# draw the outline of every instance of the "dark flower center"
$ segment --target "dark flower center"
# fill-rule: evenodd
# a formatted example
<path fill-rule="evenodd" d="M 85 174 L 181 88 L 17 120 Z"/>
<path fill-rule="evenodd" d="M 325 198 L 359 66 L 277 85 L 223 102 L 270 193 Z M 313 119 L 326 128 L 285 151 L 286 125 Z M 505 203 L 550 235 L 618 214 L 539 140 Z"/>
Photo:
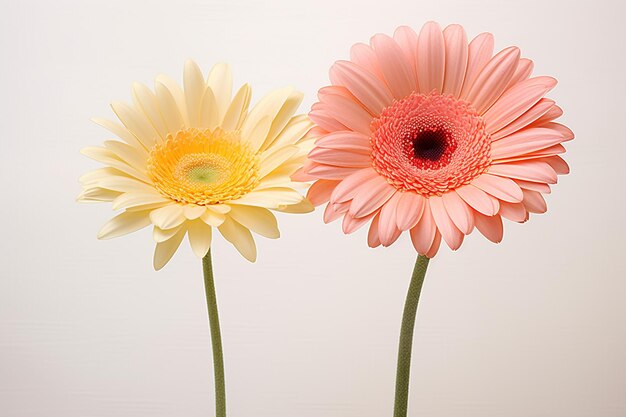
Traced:
<path fill-rule="evenodd" d="M 423 160 L 434 161 L 438 161 L 448 148 L 447 132 L 442 129 L 438 129 L 434 130 L 427 130 L 419 132 L 413 140 L 413 152 L 415 157 Z"/>

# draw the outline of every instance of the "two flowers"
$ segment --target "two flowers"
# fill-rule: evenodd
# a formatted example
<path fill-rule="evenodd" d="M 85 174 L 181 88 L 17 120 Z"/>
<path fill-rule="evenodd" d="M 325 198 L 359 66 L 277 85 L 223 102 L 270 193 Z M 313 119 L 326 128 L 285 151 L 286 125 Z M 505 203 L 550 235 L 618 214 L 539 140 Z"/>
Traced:
<path fill-rule="evenodd" d="M 273 239 L 280 235 L 273 212 L 306 213 L 325 203 L 324 222 L 342 219 L 345 234 L 369 224 L 368 243 L 371 247 L 391 245 L 406 231 L 419 257 L 416 266 L 419 293 L 428 260 L 437 254 L 443 240 L 454 251 L 475 228 L 492 242 L 502 241 L 504 219 L 525 223 L 531 213 L 546 212 L 544 196 L 569 168 L 560 155 L 566 151 L 562 143 L 574 137 L 570 129 L 554 121 L 563 114 L 560 108 L 545 96 L 557 83 L 552 77 L 532 76 L 533 62 L 521 57 L 519 48 L 510 47 L 494 54 L 494 37 L 486 32 L 469 41 L 461 25 L 451 25 L 442 30 L 438 24 L 429 21 L 418 34 L 408 27 L 399 27 L 392 36 L 376 34 L 368 45 L 358 43 L 351 48 L 349 61 L 337 61 L 330 69 L 331 86 L 321 88 L 308 116 L 295 114 L 303 95 L 287 87 L 268 94 L 250 108 L 251 90 L 246 84 L 233 95 L 231 74 L 228 65 L 216 64 L 205 79 L 194 62 L 185 63 L 183 88 L 167 77 L 157 77 L 154 91 L 140 84 L 133 85 L 133 106 L 115 102 L 112 106 L 121 123 L 95 120 L 122 140 L 105 142 L 104 147 L 83 149 L 83 153 L 106 166 L 81 177 L 83 191 L 78 200 L 110 202 L 119 213 L 100 230 L 99 238 L 112 238 L 152 225 L 155 244 L 154 265 L 157 270 L 167 264 L 187 234 L 195 255 L 207 258 L 214 228 L 248 260 L 256 260 L 256 246 L 251 232 Z M 396 411 L 406 413 L 406 398 L 396 398 Z M 306 198 L 296 191 L 311 184 Z"/>

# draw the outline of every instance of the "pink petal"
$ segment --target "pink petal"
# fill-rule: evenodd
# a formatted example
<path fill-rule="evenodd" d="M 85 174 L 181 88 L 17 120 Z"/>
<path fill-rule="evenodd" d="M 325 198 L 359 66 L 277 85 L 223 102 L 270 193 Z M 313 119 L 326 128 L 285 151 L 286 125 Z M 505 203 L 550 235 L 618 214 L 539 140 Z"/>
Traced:
<path fill-rule="evenodd" d="M 408 191 L 409 192 L 397 193 L 401 195 L 396 214 L 396 222 L 398 227 L 401 231 L 405 231 L 411 229 L 417 224 L 421 217 L 427 200 L 422 196 L 414 192 Z"/>
<path fill-rule="evenodd" d="M 380 68 L 376 55 L 370 46 L 362 43 L 357 43 L 351 47 L 350 52 L 350 60 L 356 64 L 369 72 L 380 79 L 383 79 L 383 74 Z"/>
<path fill-rule="evenodd" d="M 567 152 L 563 145 L 558 144 L 552 146 L 529 153 L 512 157 L 496 160 L 492 162 L 495 164 L 500 164 L 514 162 L 523 161 L 533 159 L 538 159 L 555 155 L 561 154 Z"/>
<path fill-rule="evenodd" d="M 377 247 L 381 245 L 381 243 L 378 232 L 378 226 L 380 215 L 380 211 L 373 219 L 370 225 L 368 233 L 368 246 L 373 248 Z"/>
<path fill-rule="evenodd" d="M 510 47 L 501 51 L 490 60 L 481 72 L 469 92 L 466 99 L 471 103 L 478 113 L 482 114 L 497 100 L 504 91 L 515 71 L 519 62 L 520 54 L 519 48 L 515 47 Z"/>
<path fill-rule="evenodd" d="M 436 233 L 432 244 L 428 251 L 426 252 L 425 256 L 429 258 L 432 258 L 437 254 L 441 244 L 442 236 L 441 234 L 438 230 Z"/>
<path fill-rule="evenodd" d="M 431 247 L 435 238 L 437 232 L 437 228 L 431 212 L 430 206 L 429 204 L 425 204 L 423 213 L 418 223 L 410 231 L 410 236 L 414 247 L 419 254 L 426 254 Z"/>
<path fill-rule="evenodd" d="M 418 43 L 418 36 L 413 29 L 407 26 L 400 26 L 395 30 L 393 38 L 401 49 L 410 65 L 412 77 L 416 86 L 418 85 L 417 80 L 417 75 L 415 65 L 415 58 L 416 46 Z"/>
<path fill-rule="evenodd" d="M 552 156 L 552 157 L 537 159 L 550 165 L 555 172 L 559 175 L 564 175 L 569 174 L 570 170 L 569 166 L 565 160 L 559 156 Z"/>
<path fill-rule="evenodd" d="M 511 202 L 518 202 L 523 199 L 523 195 L 522 191 L 516 183 L 510 179 L 488 174 L 483 174 L 472 181 L 471 185 L 475 186 L 489 194 L 501 200 Z"/>
<path fill-rule="evenodd" d="M 444 240 L 452 250 L 458 249 L 462 243 L 464 235 L 455 225 L 448 213 L 444 205 L 442 198 L 437 196 L 431 196 L 428 200 L 434 220 Z"/>
<path fill-rule="evenodd" d="M 515 203 L 501 202 L 499 213 L 502 216 L 512 221 L 522 223 L 528 220 L 528 214 L 524 206 L 521 202 Z"/>
<path fill-rule="evenodd" d="M 524 199 L 522 203 L 528 212 L 533 213 L 545 213 L 547 210 L 547 204 L 541 193 L 535 191 L 527 190 L 523 190 L 524 194 Z"/>
<path fill-rule="evenodd" d="M 336 187 L 340 182 L 335 180 L 319 180 L 312 184 L 307 193 L 307 198 L 314 206 L 318 206 L 325 203 L 329 201 L 331 194 Z"/>
<path fill-rule="evenodd" d="M 563 110 L 559 106 L 555 104 L 551 109 L 542 116 L 533 122 L 531 126 L 541 126 L 558 118 L 563 115 Z"/>
<path fill-rule="evenodd" d="M 450 218 L 458 229 L 465 234 L 470 234 L 473 229 L 474 225 L 472 210 L 464 200 L 454 191 L 446 192 L 441 196 L 446 210 Z"/>
<path fill-rule="evenodd" d="M 379 175 L 373 168 L 367 168 L 358 171 L 345 178 L 334 190 L 331 196 L 331 202 L 338 203 L 348 201 L 354 198 L 354 197 L 361 186 L 378 177 Z"/>
<path fill-rule="evenodd" d="M 502 159 L 510 158 L 530 153 L 556 145 L 563 141 L 563 135 L 559 132 L 554 130 L 538 127 L 540 128 L 530 128 L 524 129 L 492 143 L 491 148 L 491 158 L 495 161 Z"/>
<path fill-rule="evenodd" d="M 542 125 L 542 127 L 553 129 L 559 131 L 563 135 L 564 139 L 564 141 L 568 141 L 574 139 L 574 135 L 573 131 L 566 126 L 563 125 L 559 123 L 550 122 Z"/>
<path fill-rule="evenodd" d="M 478 230 L 489 240 L 495 243 L 498 243 L 502 241 L 504 229 L 501 217 L 499 215 L 491 216 L 486 216 L 479 213 L 475 213 L 475 225 Z"/>
<path fill-rule="evenodd" d="M 308 154 L 308 158 L 313 161 L 323 164 L 346 167 L 356 167 L 365 168 L 372 165 L 372 160 L 370 156 L 362 153 L 356 153 L 349 150 L 340 150 L 317 147 L 315 148 Z"/>
<path fill-rule="evenodd" d="M 320 109 L 330 115 L 336 120 L 348 128 L 347 130 L 353 130 L 368 135 L 370 134 L 370 125 L 373 117 L 357 102 L 342 95 L 332 94 L 324 95 L 324 102 L 321 102 Z"/>
<path fill-rule="evenodd" d="M 545 183 L 541 183 L 521 180 L 513 180 L 518 184 L 522 190 L 530 190 L 535 191 L 546 194 L 551 194 L 551 189 L 549 185 Z"/>
<path fill-rule="evenodd" d="M 491 134 L 492 141 L 496 141 L 511 134 L 529 126 L 536 120 L 541 117 L 551 109 L 554 105 L 554 101 L 546 98 L 542 98 L 534 105 L 523 114 L 521 115 L 506 126 L 496 132 Z"/>
<path fill-rule="evenodd" d="M 349 131 L 338 131 L 336 132 L 330 133 L 323 136 L 316 140 L 315 143 L 318 147 L 329 149 L 346 150 L 351 150 L 356 153 L 361 153 L 369 155 L 371 152 L 370 140 L 368 136 L 357 132 Z"/>
<path fill-rule="evenodd" d="M 367 183 L 367 187 L 361 186 L 352 201 L 349 212 L 352 215 L 356 217 L 363 217 L 368 215 L 378 209 L 390 198 L 398 191 L 388 183 L 385 178 L 379 176 Z"/>
<path fill-rule="evenodd" d="M 488 169 L 488 173 L 502 177 L 512 178 L 538 182 L 544 182 L 550 184 L 555 184 L 557 181 L 557 175 L 554 169 L 546 162 L 534 160 L 523 161 L 504 164 L 493 165 Z"/>
<path fill-rule="evenodd" d="M 534 64 L 532 60 L 525 58 L 520 58 L 518 65 L 514 74 L 509 82 L 506 90 L 507 90 L 513 87 L 517 84 L 529 78 L 532 73 L 533 67 L 534 69 Z"/>
<path fill-rule="evenodd" d="M 499 207 L 498 200 L 491 197 L 484 191 L 470 184 L 457 188 L 455 191 L 467 204 L 475 210 L 488 216 L 494 216 L 498 211 Z"/>
<path fill-rule="evenodd" d="M 534 105 L 549 91 L 556 85 L 556 80 L 551 77 L 537 77 L 519 83 L 505 92 L 489 110 L 484 115 L 484 119 L 489 133 L 495 132 L 517 119 Z"/>
<path fill-rule="evenodd" d="M 339 122 L 327 113 L 327 109 L 320 109 L 321 103 L 317 103 L 313 105 L 312 110 L 309 114 L 310 119 L 320 127 L 329 132 L 336 131 L 342 131 L 349 130 L 347 127 Z"/>
<path fill-rule="evenodd" d="M 396 225 L 396 220 L 398 204 L 403 193 L 397 192 L 383 205 L 380 212 L 379 227 L 379 237 L 383 246 L 388 246 L 394 242 L 400 234 Z"/>
<path fill-rule="evenodd" d="M 342 214 L 346 213 L 349 208 L 349 203 L 342 203 L 338 204 L 328 203 L 324 211 L 323 220 L 326 224 L 336 220 L 342 216 Z"/>
<path fill-rule="evenodd" d="M 445 45 L 445 73 L 442 92 L 445 94 L 451 94 L 458 98 L 461 91 L 467 66 L 468 56 L 468 43 L 467 36 L 463 27 L 457 24 L 453 24 L 446 27 L 443 32 Z"/>
<path fill-rule="evenodd" d="M 304 166 L 299 169 L 291 175 L 291 179 L 295 181 L 303 182 L 307 182 L 317 180 L 317 177 L 310 175 L 305 172 L 305 168 L 309 163 L 308 167 L 310 167 L 314 165 L 315 164 L 311 161 L 306 161 Z"/>
<path fill-rule="evenodd" d="M 364 225 L 379 212 L 374 212 L 364 217 L 358 217 L 353 216 L 349 213 L 345 214 L 342 224 L 342 229 L 345 234 L 350 234 L 354 232 L 360 228 Z"/>
<path fill-rule="evenodd" d="M 312 161 L 306 161 L 312 163 L 312 165 L 304 170 L 304 173 L 313 176 L 317 179 L 342 180 L 355 172 L 362 170 L 362 168 L 355 168 L 341 167 L 319 164 Z"/>
<path fill-rule="evenodd" d="M 351 62 L 347 61 L 338 61 L 330 68 L 330 76 L 331 82 L 335 85 L 340 85 L 344 86 L 373 114 L 378 114 L 393 101 L 393 97 L 384 82 L 362 68 Z"/>
<path fill-rule="evenodd" d="M 404 53 L 395 41 L 387 35 L 379 34 L 372 38 L 371 43 L 373 47 L 385 79 L 394 97 L 398 99 L 403 98 L 416 90 L 415 78 L 412 73 L 412 63 L 406 57 Z"/>
<path fill-rule="evenodd" d="M 494 44 L 494 39 L 492 34 L 488 33 L 482 33 L 473 39 L 470 43 L 468 49 L 468 61 L 467 68 L 460 96 L 461 99 L 465 99 L 468 93 L 472 87 L 477 77 L 491 58 L 493 54 Z"/>
<path fill-rule="evenodd" d="M 443 85 L 445 68 L 445 44 L 443 34 L 439 25 L 434 22 L 428 22 L 423 27 L 419 35 L 417 47 L 416 62 L 417 75 L 420 93 L 427 94 L 435 90 L 441 93 Z"/>

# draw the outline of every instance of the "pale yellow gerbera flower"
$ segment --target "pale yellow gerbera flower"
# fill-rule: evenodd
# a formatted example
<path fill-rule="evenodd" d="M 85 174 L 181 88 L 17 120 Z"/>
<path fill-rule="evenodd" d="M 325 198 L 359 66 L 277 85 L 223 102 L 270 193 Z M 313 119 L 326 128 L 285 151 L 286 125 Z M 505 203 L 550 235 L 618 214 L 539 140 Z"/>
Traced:
<path fill-rule="evenodd" d="M 112 108 L 122 124 L 102 119 L 93 120 L 122 139 L 105 141 L 103 147 L 90 147 L 82 150 L 83 154 L 107 166 L 81 176 L 82 191 L 77 200 L 84 202 L 111 202 L 114 210 L 124 210 L 104 225 L 98 234 L 99 239 L 113 238 L 153 225 L 155 242 L 154 267 L 158 270 L 169 261 L 186 234 L 195 254 L 202 259 L 210 249 L 213 226 L 248 260 L 255 261 L 257 254 L 251 231 L 269 238 L 279 238 L 276 218 L 270 210 L 298 213 L 312 212 L 312 206 L 295 188 L 302 184 L 292 183 L 290 177 L 302 164 L 312 145 L 304 136 L 312 126 L 306 115 L 294 115 L 302 99 L 302 94 L 290 88 L 275 90 L 264 97 L 248 112 L 252 89 L 246 84 L 231 98 L 232 78 L 228 64 L 217 64 L 212 68 L 206 81 L 196 63 L 188 60 L 184 69 L 184 88 L 164 75 L 156 78 L 154 92 L 142 84 L 134 84 L 132 90 L 133 105 L 112 102 Z"/>

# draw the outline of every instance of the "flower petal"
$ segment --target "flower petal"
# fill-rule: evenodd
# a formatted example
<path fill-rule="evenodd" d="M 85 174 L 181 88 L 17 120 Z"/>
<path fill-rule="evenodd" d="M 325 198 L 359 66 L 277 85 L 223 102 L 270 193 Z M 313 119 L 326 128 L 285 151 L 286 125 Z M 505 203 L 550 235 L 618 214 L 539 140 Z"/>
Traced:
<path fill-rule="evenodd" d="M 403 51 L 393 39 L 383 34 L 379 34 L 372 37 L 371 42 L 378 60 L 379 65 L 384 75 L 384 77 L 394 97 L 399 99 L 409 95 L 416 90 L 415 78 L 412 73 L 412 65 L 406 58 Z"/>
<path fill-rule="evenodd" d="M 368 215 L 378 209 L 390 198 L 396 193 L 396 189 L 389 184 L 384 177 L 377 176 L 374 180 L 367 182 L 367 187 L 361 186 L 357 192 L 351 203 L 349 213 L 356 217 L 363 217 Z"/>
<path fill-rule="evenodd" d="M 183 207 L 179 204 L 171 204 L 152 211 L 150 214 L 150 218 L 153 224 L 162 229 L 169 229 L 180 225 L 185 221 L 185 217 L 183 211 Z"/>
<path fill-rule="evenodd" d="M 425 204 L 423 213 L 418 223 L 410 231 L 410 235 L 412 243 L 417 252 L 421 254 L 426 254 L 431 247 L 437 233 L 437 227 L 431 212 L 430 204 Z"/>
<path fill-rule="evenodd" d="M 98 239 L 109 239 L 121 236 L 141 229 L 151 224 L 149 216 L 149 210 L 146 211 L 122 212 L 108 221 L 100 230 L 97 235 Z"/>
<path fill-rule="evenodd" d="M 334 189 L 336 188 L 340 181 L 332 180 L 318 180 L 310 187 L 307 193 L 307 198 L 315 207 L 328 202 Z"/>
<path fill-rule="evenodd" d="M 397 210 L 401 197 L 404 193 L 397 192 L 383 205 L 380 212 L 379 225 L 379 238 L 383 246 L 389 246 L 396 240 L 399 235 L 399 231 L 396 223 Z"/>
<path fill-rule="evenodd" d="M 359 189 L 360 186 L 379 177 L 378 173 L 372 168 L 366 168 L 355 172 L 342 180 L 332 193 L 330 200 L 334 203 L 344 202 L 353 199 Z"/>
<path fill-rule="evenodd" d="M 492 143 L 491 148 L 491 158 L 495 161 L 502 159 L 510 158 L 530 153 L 556 145 L 563 141 L 563 137 L 561 133 L 552 129 L 538 127 L 524 129 Z"/>
<path fill-rule="evenodd" d="M 451 192 L 444 193 L 441 197 L 448 215 L 458 229 L 463 233 L 467 235 L 471 233 L 474 226 L 473 211 L 463 199 L 454 191 L 449 191 Z"/>
<path fill-rule="evenodd" d="M 248 84 L 244 84 L 235 95 L 227 109 L 222 121 L 221 126 L 225 131 L 230 131 L 239 129 L 245 118 L 248 109 L 252 94 L 250 86 Z"/>
<path fill-rule="evenodd" d="M 445 43 L 443 34 L 439 25 L 435 22 L 427 22 L 423 27 L 419 35 L 417 47 L 416 62 L 417 75 L 420 93 L 428 94 L 434 90 L 441 92 L 443 87 L 445 68 Z"/>
<path fill-rule="evenodd" d="M 258 234 L 271 239 L 275 239 L 280 237 L 277 221 L 273 213 L 272 213 L 267 209 L 259 207 L 247 206 L 237 205 L 239 206 L 233 206 L 231 211 L 229 212 L 229 216 L 245 227 Z"/>
<path fill-rule="evenodd" d="M 487 216 L 494 216 L 498 211 L 499 207 L 498 200 L 491 197 L 484 191 L 470 184 L 457 188 L 455 191 L 465 202 L 475 210 Z"/>
<path fill-rule="evenodd" d="M 211 89 L 215 97 L 219 112 L 219 120 L 222 120 L 231 101 L 232 87 L 232 73 L 229 65 L 224 63 L 218 63 L 212 67 L 207 78 L 207 84 Z"/>
<path fill-rule="evenodd" d="M 555 184 L 557 181 L 557 174 L 551 166 L 546 162 L 534 160 L 524 161 L 493 165 L 488 169 L 488 173 L 502 177 L 513 178 L 537 182 L 544 182 L 550 184 Z"/>
<path fill-rule="evenodd" d="M 424 210 L 424 206 L 426 205 L 426 199 L 417 193 L 408 191 L 409 192 L 397 193 L 401 195 L 396 212 L 396 220 L 398 228 L 402 231 L 408 230 L 414 227 L 419 221 Z"/>
<path fill-rule="evenodd" d="M 210 248 L 212 240 L 212 227 L 200 220 L 196 220 L 188 223 L 188 237 L 194 254 L 199 258 L 203 258 L 208 252 Z"/>
<path fill-rule="evenodd" d="M 243 257 L 251 262 L 255 262 L 257 257 L 257 251 L 254 239 L 249 229 L 245 227 L 230 217 L 227 217 L 222 225 L 218 229 L 227 241 L 231 242 Z"/>
<path fill-rule="evenodd" d="M 353 63 L 348 61 L 338 61 L 330 68 L 330 77 L 332 84 L 346 87 L 372 114 L 378 114 L 393 101 L 393 97 L 385 84 L 380 80 L 370 73 Z"/>
<path fill-rule="evenodd" d="M 510 179 L 488 174 L 482 174 L 482 175 L 473 180 L 471 184 L 493 196 L 501 200 L 511 202 L 518 202 L 523 199 L 523 195 L 522 191 L 516 183 Z"/>
<path fill-rule="evenodd" d="M 445 94 L 451 94 L 457 98 L 460 94 L 467 66 L 468 56 L 468 42 L 466 33 L 461 25 L 455 24 L 446 27 L 443 32 L 445 45 L 445 73 L 442 92 Z"/>
<path fill-rule="evenodd" d="M 482 33 L 476 37 L 469 43 L 468 52 L 468 62 L 462 89 L 459 98 L 464 99 L 466 98 L 476 79 L 485 66 L 489 61 L 493 55 L 494 43 L 494 36 L 490 33 Z"/>
<path fill-rule="evenodd" d="M 463 241 L 464 235 L 455 225 L 448 213 L 444 205 L 443 199 L 438 196 L 431 196 L 428 200 L 432 214 L 438 229 L 447 245 L 453 250 L 455 250 L 459 248 Z"/>
<path fill-rule="evenodd" d="M 520 56 L 520 50 L 516 47 L 509 47 L 496 54 L 485 66 L 478 76 L 472 87 L 468 93 L 466 98 L 473 106 L 480 115 L 492 106 L 505 90 L 515 71 L 519 62 Z"/>
<path fill-rule="evenodd" d="M 167 240 L 156 244 L 154 255 L 153 262 L 154 269 L 158 271 L 164 267 L 169 261 L 172 257 L 180 245 L 184 237 L 186 232 L 186 228 L 182 227 L 180 229 L 174 236 Z"/>
<path fill-rule="evenodd" d="M 495 243 L 498 243 L 502 241 L 504 231 L 501 217 L 499 215 L 491 216 L 486 216 L 479 213 L 474 213 L 474 219 L 476 228 L 489 240 Z"/>

